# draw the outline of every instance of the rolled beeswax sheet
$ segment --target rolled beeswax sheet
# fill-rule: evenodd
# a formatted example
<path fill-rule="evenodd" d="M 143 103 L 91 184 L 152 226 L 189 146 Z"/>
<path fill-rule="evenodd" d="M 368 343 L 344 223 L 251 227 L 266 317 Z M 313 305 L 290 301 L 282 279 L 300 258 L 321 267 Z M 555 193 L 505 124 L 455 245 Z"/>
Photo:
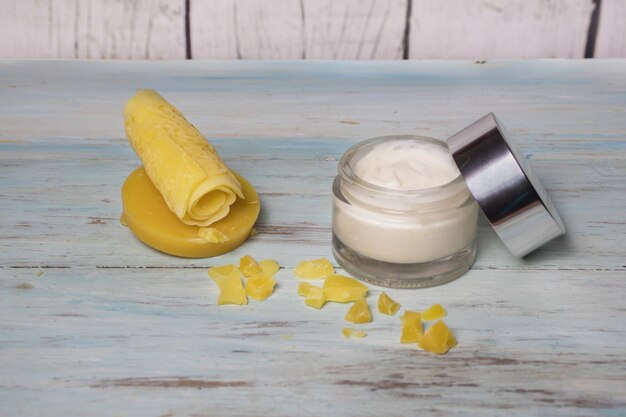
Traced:
<path fill-rule="evenodd" d="M 163 197 L 170 210 L 184 223 L 189 225 L 208 226 L 226 216 L 237 197 L 244 198 L 239 182 L 224 163 L 215 150 L 195 127 L 187 121 L 177 109 L 153 90 L 140 90 L 126 104 L 124 111 L 126 133 L 131 145 L 142 162 L 151 181 Z"/>

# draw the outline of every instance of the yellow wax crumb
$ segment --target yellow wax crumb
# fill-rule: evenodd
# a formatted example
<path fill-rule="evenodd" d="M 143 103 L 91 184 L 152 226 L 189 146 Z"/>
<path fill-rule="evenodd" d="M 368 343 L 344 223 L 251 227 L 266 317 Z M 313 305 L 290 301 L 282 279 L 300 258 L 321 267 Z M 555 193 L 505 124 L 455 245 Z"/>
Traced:
<path fill-rule="evenodd" d="M 392 316 L 397 312 L 401 305 L 395 301 L 388 296 L 385 292 L 382 292 L 378 299 L 378 309 L 380 313 Z"/>
<path fill-rule="evenodd" d="M 352 305 L 346 314 L 344 318 L 346 321 L 357 324 L 364 323 L 368 323 L 372 321 L 372 318 L 370 310 L 365 299 L 365 297 L 361 297 Z"/>
<path fill-rule="evenodd" d="M 245 291 L 248 297 L 258 301 L 262 301 L 266 299 L 273 293 L 273 289 L 277 282 L 271 277 L 262 272 L 253 275 L 249 277 L 246 283 Z"/>
<path fill-rule="evenodd" d="M 261 273 L 262 270 L 258 263 L 250 255 L 246 255 L 240 259 L 239 267 L 244 277 L 248 277 L 254 274 Z"/>
<path fill-rule="evenodd" d="M 303 282 L 299 284 L 298 289 L 298 295 L 306 297 L 308 293 L 310 288 L 315 286 L 308 283 Z"/>
<path fill-rule="evenodd" d="M 419 341 L 423 333 L 423 329 L 421 319 L 421 314 L 416 311 L 411 311 L 407 310 L 400 318 L 402 323 L 402 331 L 400 341 L 402 343 L 415 343 Z"/>
<path fill-rule="evenodd" d="M 322 288 L 311 285 L 308 289 L 307 293 L 305 296 L 305 304 L 314 308 L 319 309 L 325 304 L 326 300 L 324 296 L 324 293 Z"/>
<path fill-rule="evenodd" d="M 428 328 L 422 337 L 419 337 L 418 346 L 425 350 L 438 354 L 444 354 L 448 352 L 450 348 L 455 347 L 457 343 L 456 339 L 450 330 L 444 322 L 439 319 L 436 323 Z"/>
<path fill-rule="evenodd" d="M 356 301 L 360 298 L 365 296 L 368 291 L 368 287 L 357 280 L 356 279 L 340 275 L 332 275 L 326 279 L 323 285 L 324 294 L 327 301 L 342 302 L 347 302 Z"/>
<path fill-rule="evenodd" d="M 434 321 L 442 318 L 447 315 L 446 310 L 439 304 L 434 304 L 422 312 L 421 315 L 422 320 L 427 321 Z"/>
<path fill-rule="evenodd" d="M 219 230 L 215 228 L 205 227 L 200 227 L 198 230 L 198 236 L 202 239 L 208 242 L 215 243 L 221 243 L 230 240 L 228 236 Z"/>
<path fill-rule="evenodd" d="M 231 304 L 243 305 L 247 304 L 247 298 L 240 277 L 240 272 L 236 265 L 226 265 L 209 268 L 208 274 L 217 284 L 220 290 L 220 294 L 218 298 L 218 305 Z"/>
<path fill-rule="evenodd" d="M 352 338 L 363 338 L 367 336 L 367 335 L 366 331 L 349 328 L 343 328 L 342 331 L 343 336 L 347 339 Z"/>
<path fill-rule="evenodd" d="M 334 268 L 328 259 L 324 258 L 320 258 L 313 260 L 306 260 L 299 262 L 294 271 L 294 273 L 297 277 L 307 279 L 323 279 L 328 277 L 334 274 Z"/>
<path fill-rule="evenodd" d="M 258 233 L 256 229 L 257 228 L 252 228 L 249 235 L 251 237 L 256 236 Z"/>
<path fill-rule="evenodd" d="M 281 338 L 285 340 L 291 340 L 295 337 L 294 336 L 293 334 L 289 334 L 285 335 L 282 335 Z"/>
<path fill-rule="evenodd" d="M 266 259 L 268 260 L 263 260 L 258 263 L 260 268 L 263 272 L 264 273 L 269 276 L 272 277 L 277 273 L 280 267 L 277 261 L 272 259 Z"/>
<path fill-rule="evenodd" d="M 43 271 L 39 271 L 36 273 L 37 277 L 41 277 L 44 273 Z"/>

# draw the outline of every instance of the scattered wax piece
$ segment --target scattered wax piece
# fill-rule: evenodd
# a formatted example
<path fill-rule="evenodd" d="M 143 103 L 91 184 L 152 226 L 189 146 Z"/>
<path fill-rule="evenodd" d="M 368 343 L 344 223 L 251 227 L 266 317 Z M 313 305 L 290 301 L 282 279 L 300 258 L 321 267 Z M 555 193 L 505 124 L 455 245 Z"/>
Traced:
<path fill-rule="evenodd" d="M 258 196 L 253 187 L 241 176 L 235 175 L 242 185 L 245 199 L 238 199 L 232 204 L 228 215 L 210 226 L 228 237 L 228 240 L 216 243 L 200 238 L 199 226 L 186 225 L 169 209 L 159 191 L 155 188 L 142 166 L 131 173 L 127 178 L 122 188 L 123 213 L 120 222 L 128 227 L 135 236 L 145 244 L 162 252 L 177 256 L 192 258 L 200 258 L 216 256 L 229 252 L 238 247 L 249 237 L 249 233 L 258 216 L 260 208 Z"/>
<path fill-rule="evenodd" d="M 402 343 L 415 343 L 419 341 L 423 333 L 423 329 L 421 319 L 421 315 L 419 312 L 406 310 L 403 316 L 400 317 L 402 324 L 402 331 L 400 341 Z"/>
<path fill-rule="evenodd" d="M 310 288 L 315 286 L 308 283 L 303 282 L 299 284 L 298 289 L 298 295 L 306 297 L 308 293 Z"/>
<path fill-rule="evenodd" d="M 342 302 L 347 302 L 356 301 L 360 298 L 365 296 L 368 291 L 368 287 L 357 280 L 356 279 L 340 275 L 332 275 L 326 279 L 323 285 L 324 294 L 327 301 Z"/>
<path fill-rule="evenodd" d="M 217 284 L 220 290 L 220 294 L 218 298 L 218 305 L 231 304 L 243 305 L 247 304 L 247 298 L 240 277 L 240 272 L 236 265 L 226 265 L 209 268 L 208 274 Z"/>
<path fill-rule="evenodd" d="M 367 336 L 367 335 L 366 331 L 349 328 L 343 328 L 342 331 L 343 336 L 347 339 L 352 338 L 363 338 Z"/>
<path fill-rule="evenodd" d="M 456 339 L 445 323 L 439 319 L 437 322 L 428 328 L 422 337 L 418 340 L 418 346 L 425 350 L 438 354 L 446 354 L 450 348 L 454 347 L 457 343 Z"/>
<path fill-rule="evenodd" d="M 262 272 L 255 274 L 251 275 L 247 280 L 245 289 L 247 296 L 253 299 L 258 301 L 262 301 L 268 298 L 272 294 L 274 286 L 276 285 L 276 281 L 271 277 Z"/>
<path fill-rule="evenodd" d="M 269 276 L 272 277 L 277 273 L 280 267 L 277 261 L 272 259 L 266 259 L 268 260 L 263 260 L 258 263 L 260 267 L 263 272 L 264 273 Z"/>
<path fill-rule="evenodd" d="M 437 320 L 446 316 L 446 310 L 439 304 L 434 304 L 427 309 L 422 312 L 421 315 L 422 320 L 427 321 L 433 321 Z"/>
<path fill-rule="evenodd" d="M 166 204 L 182 223 L 187 225 L 207 227 L 227 216 L 233 203 L 238 199 L 245 199 L 242 185 L 221 159 L 213 147 L 199 131 L 183 117 L 180 111 L 153 90 L 139 90 L 126 104 L 124 109 L 125 129 L 129 142 L 141 160 L 149 177 L 164 199 Z"/>
<path fill-rule="evenodd" d="M 392 316 L 397 312 L 401 305 L 395 301 L 388 296 L 385 292 L 382 292 L 379 297 L 378 302 L 378 309 L 380 313 Z"/>
<path fill-rule="evenodd" d="M 310 285 L 307 293 L 305 297 L 305 304 L 314 308 L 319 309 L 324 305 L 326 301 L 323 290 L 322 288 Z"/>
<path fill-rule="evenodd" d="M 198 230 L 198 234 L 200 238 L 208 242 L 215 243 L 220 243 L 228 241 L 230 238 L 225 234 L 219 230 L 215 228 L 211 227 L 210 228 L 204 227 L 200 227 Z"/>
<path fill-rule="evenodd" d="M 257 228 L 252 228 L 249 235 L 251 237 L 256 236 L 258 233 L 256 229 Z"/>
<path fill-rule="evenodd" d="M 328 277 L 334 274 L 334 268 L 328 259 L 324 258 L 320 258 L 313 260 L 306 260 L 299 262 L 294 271 L 294 273 L 297 277 L 307 279 L 323 279 Z"/>
<path fill-rule="evenodd" d="M 368 323 L 372 321 L 372 318 L 370 310 L 364 297 L 362 296 L 352 305 L 346 314 L 344 318 L 346 321 L 357 324 L 364 323 Z"/>
<path fill-rule="evenodd" d="M 243 276 L 245 277 L 249 277 L 255 274 L 261 273 L 263 272 L 261 268 L 257 262 L 250 255 L 246 255 L 240 259 L 239 267 Z"/>

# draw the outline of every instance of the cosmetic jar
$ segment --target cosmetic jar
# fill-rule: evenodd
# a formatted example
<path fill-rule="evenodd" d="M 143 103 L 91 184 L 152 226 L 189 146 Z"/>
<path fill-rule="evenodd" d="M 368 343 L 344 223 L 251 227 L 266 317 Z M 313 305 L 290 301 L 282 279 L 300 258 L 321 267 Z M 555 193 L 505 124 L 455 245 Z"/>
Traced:
<path fill-rule="evenodd" d="M 549 197 L 494 115 L 490 113 L 444 141 L 412 135 L 378 137 L 360 142 L 348 149 L 339 162 L 337 175 L 333 183 L 332 246 L 334 257 L 343 269 L 358 278 L 376 285 L 397 288 L 418 288 L 443 284 L 460 276 L 470 268 L 475 259 L 478 212 L 482 211 L 503 242 L 515 256 L 523 256 L 565 232 L 565 228 Z"/>
<path fill-rule="evenodd" d="M 350 148 L 340 159 L 337 176 L 333 185 L 333 253 L 340 265 L 353 275 L 366 281 L 383 286 L 411 288 L 443 284 L 463 274 L 473 263 L 476 251 L 475 239 L 477 226 L 478 206 L 468 189 L 445 144 L 438 140 L 417 136 L 387 136 L 364 141 Z"/>

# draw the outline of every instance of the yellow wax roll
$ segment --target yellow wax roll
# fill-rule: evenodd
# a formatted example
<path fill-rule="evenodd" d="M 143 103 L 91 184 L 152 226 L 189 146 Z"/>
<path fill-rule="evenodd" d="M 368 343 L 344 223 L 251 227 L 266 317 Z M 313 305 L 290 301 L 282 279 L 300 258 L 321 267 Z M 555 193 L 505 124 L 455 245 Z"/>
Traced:
<path fill-rule="evenodd" d="M 140 90 L 127 103 L 124 110 L 126 134 L 131 145 L 141 160 L 149 177 L 171 211 L 186 225 L 209 226 L 227 216 L 236 200 L 245 198 L 240 181 L 227 167 L 214 149 L 200 132 L 184 118 L 178 110 L 153 90 Z"/>
<path fill-rule="evenodd" d="M 226 253 L 236 248 L 246 241 L 258 216 L 260 208 L 258 196 L 253 187 L 242 177 L 237 177 L 241 183 L 245 199 L 238 199 L 230 208 L 230 215 L 212 224 L 209 229 L 203 227 L 187 225 L 181 222 L 169 209 L 161 195 L 151 182 L 142 166 L 130 174 L 122 187 L 123 212 L 121 222 L 130 228 L 136 237 L 148 245 L 160 251 L 177 256 L 195 258 L 215 256 Z"/>

